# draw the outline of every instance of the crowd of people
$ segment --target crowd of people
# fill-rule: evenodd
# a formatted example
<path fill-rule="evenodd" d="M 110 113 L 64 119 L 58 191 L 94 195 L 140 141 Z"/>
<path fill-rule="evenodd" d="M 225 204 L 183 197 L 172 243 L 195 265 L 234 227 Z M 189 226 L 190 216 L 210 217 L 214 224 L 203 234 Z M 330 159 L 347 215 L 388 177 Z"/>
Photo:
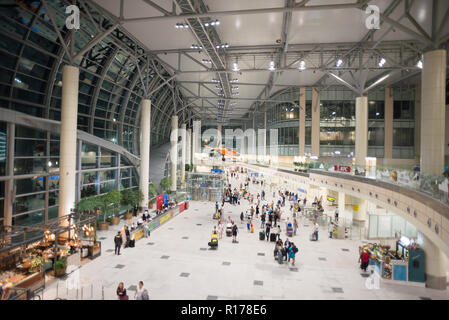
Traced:
<path fill-rule="evenodd" d="M 247 233 L 254 233 L 256 223 L 260 229 L 260 240 L 272 241 L 275 242 L 275 257 L 281 264 L 278 254 L 285 259 L 282 260 L 294 265 L 296 256 L 298 249 L 296 245 L 287 238 L 284 242 L 281 238 L 284 233 L 287 237 L 295 237 L 299 229 L 299 219 L 305 206 L 307 205 L 307 197 L 301 198 L 299 194 L 283 190 L 272 191 L 272 199 L 268 199 L 264 185 L 264 180 L 254 177 L 250 177 L 247 173 L 232 171 L 225 172 L 226 181 L 223 196 L 221 203 L 215 202 L 215 212 L 214 217 L 218 220 L 212 231 L 212 236 L 216 235 L 217 239 L 223 239 L 223 233 L 226 232 L 228 236 L 232 236 L 232 243 L 238 243 L 237 238 L 239 228 L 234 220 L 233 221 L 229 215 L 225 220 L 224 215 L 224 209 L 226 202 L 233 206 L 240 205 L 248 206 L 246 210 L 241 211 L 240 216 L 240 224 L 243 229 L 246 224 Z M 314 220 L 311 232 L 311 240 L 318 241 L 319 225 Z M 323 212 L 322 198 L 315 197 L 312 205 L 317 212 Z M 287 210 L 286 203 L 290 204 L 290 211 Z M 255 192 L 252 190 L 260 190 Z"/>

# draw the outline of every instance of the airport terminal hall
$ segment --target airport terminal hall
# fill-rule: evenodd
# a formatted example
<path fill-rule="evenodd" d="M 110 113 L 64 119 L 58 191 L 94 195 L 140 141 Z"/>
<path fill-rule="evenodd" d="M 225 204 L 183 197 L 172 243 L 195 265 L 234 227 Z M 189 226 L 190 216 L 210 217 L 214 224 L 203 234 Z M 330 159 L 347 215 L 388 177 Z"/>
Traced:
<path fill-rule="evenodd" d="M 120 300 L 152 300 L 152 310 L 164 310 L 167 319 L 249 316 L 275 320 L 278 310 L 297 310 L 302 302 L 306 309 L 340 312 L 334 302 L 449 300 L 449 92 L 448 88 L 449 0 L 0 0 L 0 301 L 0 306 L 14 300 L 39 300 L 43 303 L 116 303 Z M 386 310 L 375 303 L 359 315 L 373 313 L 383 317 L 393 311 L 397 317 L 406 309 L 394 303 Z"/>

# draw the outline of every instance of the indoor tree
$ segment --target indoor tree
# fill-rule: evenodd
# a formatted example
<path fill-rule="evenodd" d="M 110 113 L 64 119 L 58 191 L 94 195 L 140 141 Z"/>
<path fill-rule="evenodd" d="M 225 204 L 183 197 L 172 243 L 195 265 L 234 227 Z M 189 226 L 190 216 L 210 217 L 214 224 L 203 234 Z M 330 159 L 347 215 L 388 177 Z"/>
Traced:
<path fill-rule="evenodd" d="M 150 183 L 149 186 L 148 190 L 149 194 L 149 196 L 150 198 L 156 196 L 157 194 L 157 190 L 156 186 L 152 183 Z"/>
<path fill-rule="evenodd" d="M 121 191 L 122 197 L 122 204 L 126 206 L 127 206 L 127 211 L 129 214 L 130 209 L 130 205 L 131 207 L 134 203 L 134 192 L 130 189 L 125 189 Z"/>
<path fill-rule="evenodd" d="M 170 187 L 172 186 L 172 182 L 170 177 L 165 177 L 160 181 L 160 185 L 161 189 L 165 191 L 166 193 L 170 193 Z"/>
<path fill-rule="evenodd" d="M 134 203 L 132 204 L 137 205 L 138 205 L 138 207 L 144 198 L 144 196 L 141 190 L 140 189 L 136 189 L 133 193 L 134 195 L 133 199 Z"/>
<path fill-rule="evenodd" d="M 91 212 L 95 210 L 99 205 L 99 198 L 96 196 L 90 196 L 92 197 L 87 197 L 83 198 L 76 204 L 75 209 L 76 211 L 80 212 L 84 212 L 86 211 Z"/>
<path fill-rule="evenodd" d="M 112 190 L 111 190 L 107 193 L 101 196 L 99 200 L 100 202 L 100 207 L 102 211 L 103 215 L 103 222 L 106 223 L 107 214 L 108 212 L 109 206 L 113 205 L 115 211 L 116 206 L 120 204 L 121 198 L 121 194 L 119 190 L 114 189 Z"/>

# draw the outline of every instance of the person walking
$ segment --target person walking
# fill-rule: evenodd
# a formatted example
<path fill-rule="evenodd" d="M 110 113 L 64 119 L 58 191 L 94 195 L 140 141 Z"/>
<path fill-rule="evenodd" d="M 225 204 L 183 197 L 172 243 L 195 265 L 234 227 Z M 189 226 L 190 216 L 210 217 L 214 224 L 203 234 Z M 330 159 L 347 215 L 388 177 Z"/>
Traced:
<path fill-rule="evenodd" d="M 289 249 L 289 260 L 293 261 L 292 262 L 292 266 L 296 265 L 295 264 L 296 253 L 298 252 L 298 249 L 292 241 L 290 248 Z"/>
<path fill-rule="evenodd" d="M 265 220 L 266 216 L 265 211 L 261 216 L 261 228 L 264 228 L 265 224 Z"/>
<path fill-rule="evenodd" d="M 334 224 L 333 222 L 330 222 L 328 231 L 329 233 L 329 238 L 331 239 L 333 238 Z"/>
<path fill-rule="evenodd" d="M 221 219 L 220 219 L 218 223 L 218 231 L 219 239 L 222 239 L 223 231 L 223 225 Z"/>
<path fill-rule="evenodd" d="M 242 211 L 240 215 L 241 224 L 243 224 L 244 220 L 244 214 Z"/>
<path fill-rule="evenodd" d="M 129 245 L 130 239 L 130 232 L 128 226 L 125 226 L 125 232 L 126 240 L 125 247 L 126 249 Z"/>
<path fill-rule="evenodd" d="M 115 250 L 115 255 L 120 255 L 120 249 L 122 245 L 123 241 L 121 232 L 119 230 L 117 234 L 114 238 Z"/>
<path fill-rule="evenodd" d="M 233 222 L 232 223 L 233 227 L 232 228 L 233 243 L 238 243 L 237 239 L 238 229 L 237 225 Z"/>
<path fill-rule="evenodd" d="M 284 243 L 284 254 L 285 252 L 284 258 L 285 256 L 285 261 L 290 261 L 289 250 L 291 247 L 291 243 L 288 238 L 287 238 L 285 242 Z"/>
<path fill-rule="evenodd" d="M 317 222 L 315 221 L 313 230 L 316 242 L 317 241 L 318 241 L 319 226 Z"/>
<path fill-rule="evenodd" d="M 274 227 L 278 226 L 277 225 L 277 221 L 279 216 L 278 217 L 278 212 L 276 212 L 278 211 L 274 212 Z"/>
<path fill-rule="evenodd" d="M 149 300 L 149 295 L 147 289 L 144 288 L 144 284 L 143 281 L 139 281 L 138 287 L 135 293 L 135 297 L 134 295 L 135 300 Z"/>
<path fill-rule="evenodd" d="M 295 237 L 297 232 L 298 226 L 298 222 L 296 218 L 293 219 L 293 220 L 294 235 Z"/>
<path fill-rule="evenodd" d="M 271 226 L 271 222 L 268 222 L 266 225 L 266 232 L 267 242 L 271 241 L 270 240 L 270 234 Z"/>
<path fill-rule="evenodd" d="M 280 223 L 277 227 L 276 234 L 278 241 L 280 239 L 281 231 Z"/>
<path fill-rule="evenodd" d="M 124 283 L 122 282 L 120 282 L 116 292 L 118 297 L 118 300 L 129 300 L 129 298 L 127 294 L 126 289 L 124 287 Z"/>
<path fill-rule="evenodd" d="M 365 273 L 367 270 L 367 268 L 369 264 L 370 255 L 367 250 L 363 250 L 363 251 L 360 258 L 361 262 L 361 268 Z"/>

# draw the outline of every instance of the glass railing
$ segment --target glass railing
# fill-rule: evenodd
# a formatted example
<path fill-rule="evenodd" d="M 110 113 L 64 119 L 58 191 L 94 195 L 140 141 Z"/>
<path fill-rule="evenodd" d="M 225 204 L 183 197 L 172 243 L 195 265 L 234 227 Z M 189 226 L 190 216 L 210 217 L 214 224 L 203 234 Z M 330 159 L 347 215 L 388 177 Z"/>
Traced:
<path fill-rule="evenodd" d="M 358 166 L 345 163 L 344 164 L 325 162 L 321 162 L 318 160 L 307 164 L 287 165 L 282 165 L 278 166 L 280 169 L 291 170 L 298 172 L 309 172 L 313 170 L 323 171 L 336 173 L 344 175 L 351 175 L 363 177 L 396 185 L 421 192 L 437 200 L 449 205 L 449 197 L 448 193 L 449 185 L 449 174 L 437 176 L 425 174 L 420 172 L 418 167 L 409 170 L 406 166 L 396 167 L 381 166 L 377 165 L 372 167 Z"/>

